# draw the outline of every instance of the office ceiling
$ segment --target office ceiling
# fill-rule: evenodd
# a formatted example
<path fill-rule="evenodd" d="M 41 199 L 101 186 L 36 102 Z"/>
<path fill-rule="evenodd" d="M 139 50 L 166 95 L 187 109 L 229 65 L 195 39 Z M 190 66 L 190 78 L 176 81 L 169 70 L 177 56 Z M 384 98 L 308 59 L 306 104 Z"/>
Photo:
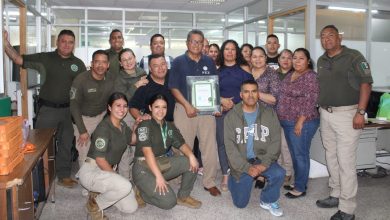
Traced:
<path fill-rule="evenodd" d="M 219 5 L 202 4 L 198 4 L 190 3 L 189 0 L 48 0 L 48 4 L 51 6 L 69 6 L 92 7 L 99 7 L 122 8 L 135 8 L 163 10 L 175 10 L 194 11 L 217 12 L 228 12 L 235 9 L 239 7 L 259 0 L 227 0 L 223 3 Z"/>

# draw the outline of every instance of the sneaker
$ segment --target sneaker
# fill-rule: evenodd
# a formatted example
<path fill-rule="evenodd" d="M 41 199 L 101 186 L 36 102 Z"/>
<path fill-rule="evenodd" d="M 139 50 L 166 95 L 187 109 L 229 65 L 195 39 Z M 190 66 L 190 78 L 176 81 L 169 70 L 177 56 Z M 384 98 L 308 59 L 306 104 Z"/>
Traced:
<path fill-rule="evenodd" d="M 330 196 L 329 197 L 321 200 L 317 200 L 316 203 L 317 206 L 321 208 L 333 208 L 338 207 L 339 203 L 339 198 L 334 197 Z"/>
<path fill-rule="evenodd" d="M 78 184 L 78 182 L 77 181 L 70 178 L 61 178 L 63 179 L 58 179 L 57 184 L 67 188 L 72 188 Z"/>
<path fill-rule="evenodd" d="M 331 218 L 331 220 L 353 220 L 355 219 L 355 215 L 346 213 L 339 210 L 338 211 L 338 212 L 334 214 Z"/>
<path fill-rule="evenodd" d="M 201 207 L 202 203 L 199 201 L 195 199 L 190 196 L 182 198 L 177 198 L 177 204 L 183 206 L 185 206 L 189 208 L 198 209 Z"/>
<path fill-rule="evenodd" d="M 279 217 L 283 215 L 283 210 L 281 209 L 278 201 L 271 203 L 265 203 L 261 201 L 260 202 L 260 207 L 264 209 L 269 210 L 270 213 L 274 216 L 275 216 Z"/>
<path fill-rule="evenodd" d="M 138 206 L 138 208 L 142 208 L 146 206 L 146 204 L 142 197 L 141 196 L 140 192 L 137 187 L 135 190 L 135 196 Z"/>

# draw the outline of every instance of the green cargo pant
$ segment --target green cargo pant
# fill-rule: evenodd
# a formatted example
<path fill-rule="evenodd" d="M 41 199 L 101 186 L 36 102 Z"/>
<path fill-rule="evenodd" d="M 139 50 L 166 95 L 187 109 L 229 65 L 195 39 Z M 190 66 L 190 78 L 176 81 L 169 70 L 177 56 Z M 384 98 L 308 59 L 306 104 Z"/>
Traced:
<path fill-rule="evenodd" d="M 172 188 L 168 185 L 169 192 L 165 193 L 165 195 L 161 195 L 157 192 L 155 192 L 156 184 L 156 179 L 154 175 L 149 168 L 145 161 L 136 160 L 132 171 L 133 180 L 135 184 L 140 191 L 141 195 L 145 202 L 153 205 L 158 207 L 162 209 L 170 209 L 174 207 L 177 203 L 177 199 L 175 194 Z M 171 168 L 167 171 L 162 174 L 167 182 L 168 181 L 182 175 L 182 179 L 181 186 L 177 194 L 178 197 L 181 198 L 188 197 L 192 191 L 197 175 L 197 174 L 190 171 L 189 161 L 187 157 L 183 156 L 176 156 L 172 157 L 169 157 L 171 165 Z"/>

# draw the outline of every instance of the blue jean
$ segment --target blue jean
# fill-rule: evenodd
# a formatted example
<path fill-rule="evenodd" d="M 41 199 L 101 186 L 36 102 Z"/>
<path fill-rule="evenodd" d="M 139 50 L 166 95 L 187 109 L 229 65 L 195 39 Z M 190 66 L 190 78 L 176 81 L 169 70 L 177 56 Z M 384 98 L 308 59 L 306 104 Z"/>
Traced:
<path fill-rule="evenodd" d="M 267 203 L 271 203 L 275 202 L 279 199 L 280 195 L 280 189 L 283 184 L 285 175 L 285 171 L 277 162 L 273 162 L 262 174 L 267 180 L 266 186 L 262 191 L 260 195 L 260 201 Z M 246 173 L 242 173 L 237 181 L 233 176 L 229 175 L 228 187 L 231 193 L 233 203 L 236 207 L 241 208 L 245 208 L 249 201 L 253 184 L 254 178 Z"/>
<path fill-rule="evenodd" d="M 227 113 L 225 112 L 219 117 L 215 117 L 216 119 L 216 136 L 218 149 L 219 163 L 220 161 L 221 170 L 223 175 L 227 175 L 227 172 L 229 168 L 228 161 L 226 153 L 226 151 L 224 143 L 224 119 Z"/>
<path fill-rule="evenodd" d="M 295 178 L 294 187 L 296 191 L 302 192 L 306 191 L 309 175 L 310 167 L 310 148 L 312 139 L 317 130 L 319 126 L 319 119 L 314 119 L 309 121 L 305 121 L 302 128 L 301 135 L 297 136 L 294 132 L 295 124 L 297 122 L 293 121 L 281 120 L 281 125 L 284 130 L 286 138 L 287 143 L 291 154 L 294 170 L 294 174 Z"/>

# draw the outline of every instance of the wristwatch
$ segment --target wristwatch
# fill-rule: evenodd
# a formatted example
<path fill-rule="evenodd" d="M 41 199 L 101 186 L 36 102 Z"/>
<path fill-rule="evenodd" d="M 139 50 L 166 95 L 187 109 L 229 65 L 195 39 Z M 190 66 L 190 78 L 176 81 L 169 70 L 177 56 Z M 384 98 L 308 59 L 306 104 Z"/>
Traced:
<path fill-rule="evenodd" d="M 366 111 L 363 109 L 357 109 L 357 113 L 361 115 L 365 115 Z"/>

